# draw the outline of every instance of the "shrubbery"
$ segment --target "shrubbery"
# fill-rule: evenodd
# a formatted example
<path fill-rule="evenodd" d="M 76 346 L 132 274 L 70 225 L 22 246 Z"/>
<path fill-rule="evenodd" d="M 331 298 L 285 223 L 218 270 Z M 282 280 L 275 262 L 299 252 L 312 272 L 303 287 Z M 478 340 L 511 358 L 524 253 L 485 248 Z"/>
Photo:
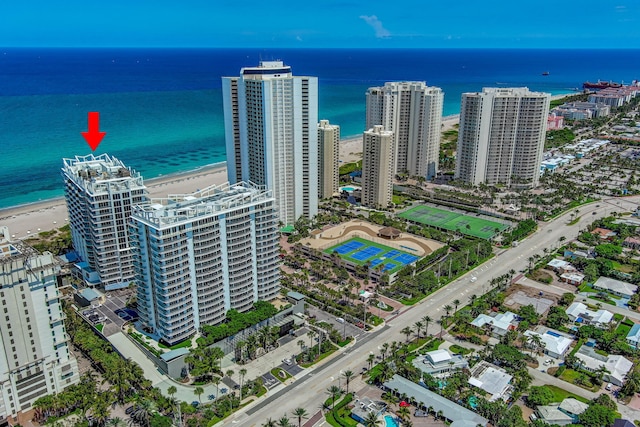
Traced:
<path fill-rule="evenodd" d="M 254 310 L 245 313 L 241 313 L 236 310 L 229 310 L 226 315 L 227 319 L 225 323 L 216 326 L 206 325 L 201 327 L 203 336 L 197 340 L 199 346 L 207 346 L 233 335 L 249 327 L 259 323 L 275 315 L 278 311 L 274 306 L 267 302 L 261 301 L 257 301 L 254 305 Z"/>

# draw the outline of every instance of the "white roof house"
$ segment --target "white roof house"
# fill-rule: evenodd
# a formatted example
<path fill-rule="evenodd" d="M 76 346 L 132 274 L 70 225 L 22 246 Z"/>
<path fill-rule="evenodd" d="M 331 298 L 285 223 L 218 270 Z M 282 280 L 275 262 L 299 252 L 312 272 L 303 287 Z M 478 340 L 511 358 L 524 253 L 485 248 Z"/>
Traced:
<path fill-rule="evenodd" d="M 563 260 L 557 259 L 553 259 L 547 263 L 547 266 L 556 271 L 561 270 L 565 271 L 569 270 L 573 271 L 576 269 L 568 262 Z"/>
<path fill-rule="evenodd" d="M 491 395 L 490 401 L 495 401 L 499 399 L 507 400 L 512 390 L 511 380 L 514 378 L 504 370 L 486 361 L 481 361 L 473 367 L 469 381 L 470 384 L 483 390 Z"/>
<path fill-rule="evenodd" d="M 532 336 L 536 335 L 540 336 L 542 342 L 544 347 L 544 353 L 552 357 L 557 358 L 563 357 L 573 340 L 564 336 L 557 332 L 553 331 L 547 331 L 543 333 L 528 330 L 524 332 L 524 336 Z"/>
<path fill-rule="evenodd" d="M 424 358 L 415 358 L 412 364 L 421 371 L 438 378 L 447 377 L 459 369 L 463 369 L 468 367 L 468 361 L 460 355 L 452 355 L 448 350 L 443 349 L 431 351 L 426 353 Z"/>
<path fill-rule="evenodd" d="M 630 330 L 626 338 L 627 343 L 631 346 L 635 348 L 637 348 L 640 341 L 640 324 L 634 324 Z"/>
<path fill-rule="evenodd" d="M 633 363 L 621 355 L 610 355 L 606 356 L 596 353 L 591 347 L 582 347 L 575 355 L 580 361 L 583 368 L 593 373 L 603 365 L 609 372 L 604 375 L 603 379 L 615 385 L 620 386 L 623 384 L 626 374 L 631 370 Z"/>
<path fill-rule="evenodd" d="M 558 407 L 562 411 L 566 413 L 574 416 L 578 416 L 584 412 L 588 409 L 589 405 L 578 400 L 573 398 L 565 398 Z"/>
<path fill-rule="evenodd" d="M 447 350 L 443 349 L 431 351 L 425 354 L 425 358 L 427 359 L 432 363 L 436 363 L 447 362 L 447 363 L 451 360 L 452 356 Z"/>
<path fill-rule="evenodd" d="M 613 293 L 616 295 L 630 297 L 636 292 L 638 287 L 635 285 L 622 281 L 602 276 L 593 283 L 592 287 L 595 289 L 605 290 Z"/>
<path fill-rule="evenodd" d="M 499 313 L 494 316 L 490 316 L 485 314 L 481 314 L 471 322 L 471 325 L 481 328 L 487 324 L 491 324 L 493 334 L 501 336 L 506 334 L 508 330 L 514 329 L 517 325 L 515 322 L 517 315 L 509 311 L 504 313 Z"/>
<path fill-rule="evenodd" d="M 564 425 L 577 423 L 579 420 L 579 415 L 583 413 L 588 407 L 588 405 L 573 398 L 566 398 L 558 405 L 552 405 L 538 406 L 535 413 L 536 417 L 541 419 L 548 424 Z"/>
<path fill-rule="evenodd" d="M 593 324 L 597 326 L 604 326 L 610 323 L 613 318 L 613 314 L 606 310 L 600 309 L 596 311 L 590 310 L 585 304 L 578 302 L 574 302 L 566 309 L 566 313 L 571 321 L 581 321 L 586 324 Z"/>

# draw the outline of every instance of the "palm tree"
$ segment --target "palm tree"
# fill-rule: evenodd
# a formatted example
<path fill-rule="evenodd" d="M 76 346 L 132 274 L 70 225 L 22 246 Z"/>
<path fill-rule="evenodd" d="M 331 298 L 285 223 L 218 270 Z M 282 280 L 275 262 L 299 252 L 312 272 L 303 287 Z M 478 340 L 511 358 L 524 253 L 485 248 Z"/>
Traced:
<path fill-rule="evenodd" d="M 457 311 L 458 307 L 460 304 L 461 303 L 459 299 L 455 299 L 453 302 L 455 308 L 454 313 L 454 315 Z"/>
<path fill-rule="evenodd" d="M 235 373 L 233 370 L 230 369 L 226 371 L 226 376 L 228 376 L 231 380 L 232 378 Z"/>
<path fill-rule="evenodd" d="M 351 379 L 353 379 L 355 375 L 353 371 L 349 370 L 345 370 L 342 375 L 345 379 L 346 385 L 346 394 L 350 393 L 349 392 L 349 386 Z"/>
<path fill-rule="evenodd" d="M 137 403 L 135 409 L 130 416 L 130 424 L 137 424 L 142 427 L 150 427 L 150 419 L 153 413 L 156 409 L 156 406 L 154 402 L 145 398 L 141 398 Z"/>
<path fill-rule="evenodd" d="M 194 391 L 193 391 L 195 395 L 197 395 L 200 402 L 201 402 L 201 395 L 204 393 L 204 389 L 202 387 L 198 386 L 199 387 L 195 387 Z"/>
<path fill-rule="evenodd" d="M 297 344 L 300 348 L 300 352 L 302 353 L 304 349 L 305 345 L 304 340 L 301 339 L 297 341 Z"/>
<path fill-rule="evenodd" d="M 428 336 L 428 328 L 429 324 L 432 320 L 430 316 L 426 315 L 421 319 L 424 322 L 425 326 L 425 336 Z"/>
<path fill-rule="evenodd" d="M 280 427 L 292 427 L 292 425 L 290 421 L 287 417 L 286 415 L 283 415 L 278 421 L 277 425 Z"/>
<path fill-rule="evenodd" d="M 419 341 L 421 337 L 420 331 L 421 332 L 422 327 L 424 326 L 422 322 L 419 321 L 415 323 L 414 326 L 417 333 L 417 337 Z"/>
<path fill-rule="evenodd" d="M 301 407 L 299 407 L 293 410 L 293 416 L 297 417 L 298 421 L 298 427 L 301 427 L 302 419 L 306 419 L 308 417 L 308 413 L 305 408 Z"/>
<path fill-rule="evenodd" d="M 264 427 L 277 427 L 277 425 L 275 421 L 274 421 L 270 418 L 269 418 L 261 425 Z"/>
<path fill-rule="evenodd" d="M 370 370 L 375 359 L 375 355 L 372 353 L 368 355 L 367 359 L 368 365 L 368 369 Z"/>
<path fill-rule="evenodd" d="M 167 390 L 167 393 L 172 399 L 174 396 L 177 392 L 177 388 L 176 387 L 172 385 L 173 386 L 169 386 Z"/>
<path fill-rule="evenodd" d="M 398 409 L 397 414 L 402 420 L 404 426 L 404 421 L 410 417 L 410 411 L 407 406 L 403 406 Z"/>
<path fill-rule="evenodd" d="M 313 346 L 313 338 L 314 338 L 316 334 L 315 331 L 311 330 L 307 333 L 307 335 L 310 341 L 310 344 L 308 348 L 307 349 L 307 356 L 310 360 L 309 352 L 310 350 Z"/>
<path fill-rule="evenodd" d="M 381 425 L 381 421 L 376 413 L 372 411 L 369 411 L 367 415 L 363 421 L 363 424 L 367 427 L 377 427 Z"/>
<path fill-rule="evenodd" d="M 222 379 L 222 378 L 218 376 L 214 376 L 212 379 L 212 383 L 216 386 L 216 399 L 218 398 L 219 394 L 219 384 L 221 383 Z"/>
<path fill-rule="evenodd" d="M 247 373 L 247 369 L 242 368 L 239 372 L 240 378 L 240 400 L 242 400 L 243 386 L 244 378 Z"/>
<path fill-rule="evenodd" d="M 448 304 L 443 307 L 444 311 L 445 310 L 447 318 L 449 316 L 450 312 L 452 309 L 452 307 Z"/>
<path fill-rule="evenodd" d="M 330 395 L 332 399 L 332 405 L 331 410 L 333 411 L 335 403 L 336 398 L 341 392 L 341 388 L 336 385 L 331 385 L 326 391 L 326 393 Z"/>
<path fill-rule="evenodd" d="M 437 320 L 437 324 L 441 325 L 440 326 L 440 333 L 439 337 L 442 338 L 443 334 L 443 320 L 441 319 L 439 320 Z"/>
<path fill-rule="evenodd" d="M 408 327 L 403 328 L 401 331 L 402 334 L 405 334 L 407 343 L 409 340 L 409 338 L 412 333 L 413 332 L 411 328 L 407 326 Z"/>
<path fill-rule="evenodd" d="M 389 345 L 389 344 L 385 342 L 385 343 L 382 344 L 380 351 L 382 358 L 383 363 L 385 360 L 386 352 L 388 351 Z"/>

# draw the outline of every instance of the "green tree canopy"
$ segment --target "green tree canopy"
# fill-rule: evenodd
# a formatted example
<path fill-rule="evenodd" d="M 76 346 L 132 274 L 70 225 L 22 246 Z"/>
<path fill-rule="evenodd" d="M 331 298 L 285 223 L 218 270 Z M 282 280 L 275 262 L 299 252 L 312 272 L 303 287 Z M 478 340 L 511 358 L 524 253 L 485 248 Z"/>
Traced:
<path fill-rule="evenodd" d="M 542 405 L 547 405 L 552 402 L 553 402 L 554 396 L 553 392 L 548 388 L 544 386 L 532 386 L 530 390 L 529 394 L 527 398 L 527 405 L 531 407 Z"/>

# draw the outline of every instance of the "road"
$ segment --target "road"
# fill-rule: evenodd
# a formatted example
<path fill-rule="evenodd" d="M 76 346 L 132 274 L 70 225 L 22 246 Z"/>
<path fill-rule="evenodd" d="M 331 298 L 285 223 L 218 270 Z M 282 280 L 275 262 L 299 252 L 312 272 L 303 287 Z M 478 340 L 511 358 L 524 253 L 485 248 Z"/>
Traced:
<path fill-rule="evenodd" d="M 303 407 L 313 415 L 327 398 L 325 391 L 330 385 L 338 385 L 341 370 L 349 369 L 357 373 L 366 363 L 366 358 L 371 352 L 378 355 L 381 343 L 405 340 L 405 336 L 399 332 L 406 326 L 411 326 L 427 314 L 433 319 L 429 327 L 429 332 L 433 334 L 439 332 L 439 327 L 435 321 L 441 318 L 444 312 L 443 307 L 456 299 L 462 301 L 460 307 L 467 304 L 472 294 L 480 295 L 489 290 L 488 286 L 491 279 L 507 273 L 512 269 L 516 271 L 523 270 L 528 267 L 528 258 L 535 254 L 542 254 L 544 248 L 559 247 L 559 237 L 563 236 L 568 240 L 576 237 L 580 231 L 596 219 L 609 215 L 614 211 L 634 211 L 640 200 L 640 195 L 629 198 L 603 200 L 579 207 L 579 220 L 573 225 L 568 225 L 571 211 L 547 223 L 542 223 L 538 231 L 515 247 L 504 250 L 497 256 L 426 298 L 420 303 L 402 310 L 401 314 L 391 320 L 383 327 L 360 338 L 356 344 L 322 365 L 311 369 L 293 384 L 268 397 L 257 402 L 244 412 L 235 414 L 232 419 L 232 423 L 243 426 L 260 426 L 269 417 L 276 419 L 285 414 L 290 414 L 296 407 Z M 469 282 L 471 277 L 478 278 L 474 283 Z"/>

